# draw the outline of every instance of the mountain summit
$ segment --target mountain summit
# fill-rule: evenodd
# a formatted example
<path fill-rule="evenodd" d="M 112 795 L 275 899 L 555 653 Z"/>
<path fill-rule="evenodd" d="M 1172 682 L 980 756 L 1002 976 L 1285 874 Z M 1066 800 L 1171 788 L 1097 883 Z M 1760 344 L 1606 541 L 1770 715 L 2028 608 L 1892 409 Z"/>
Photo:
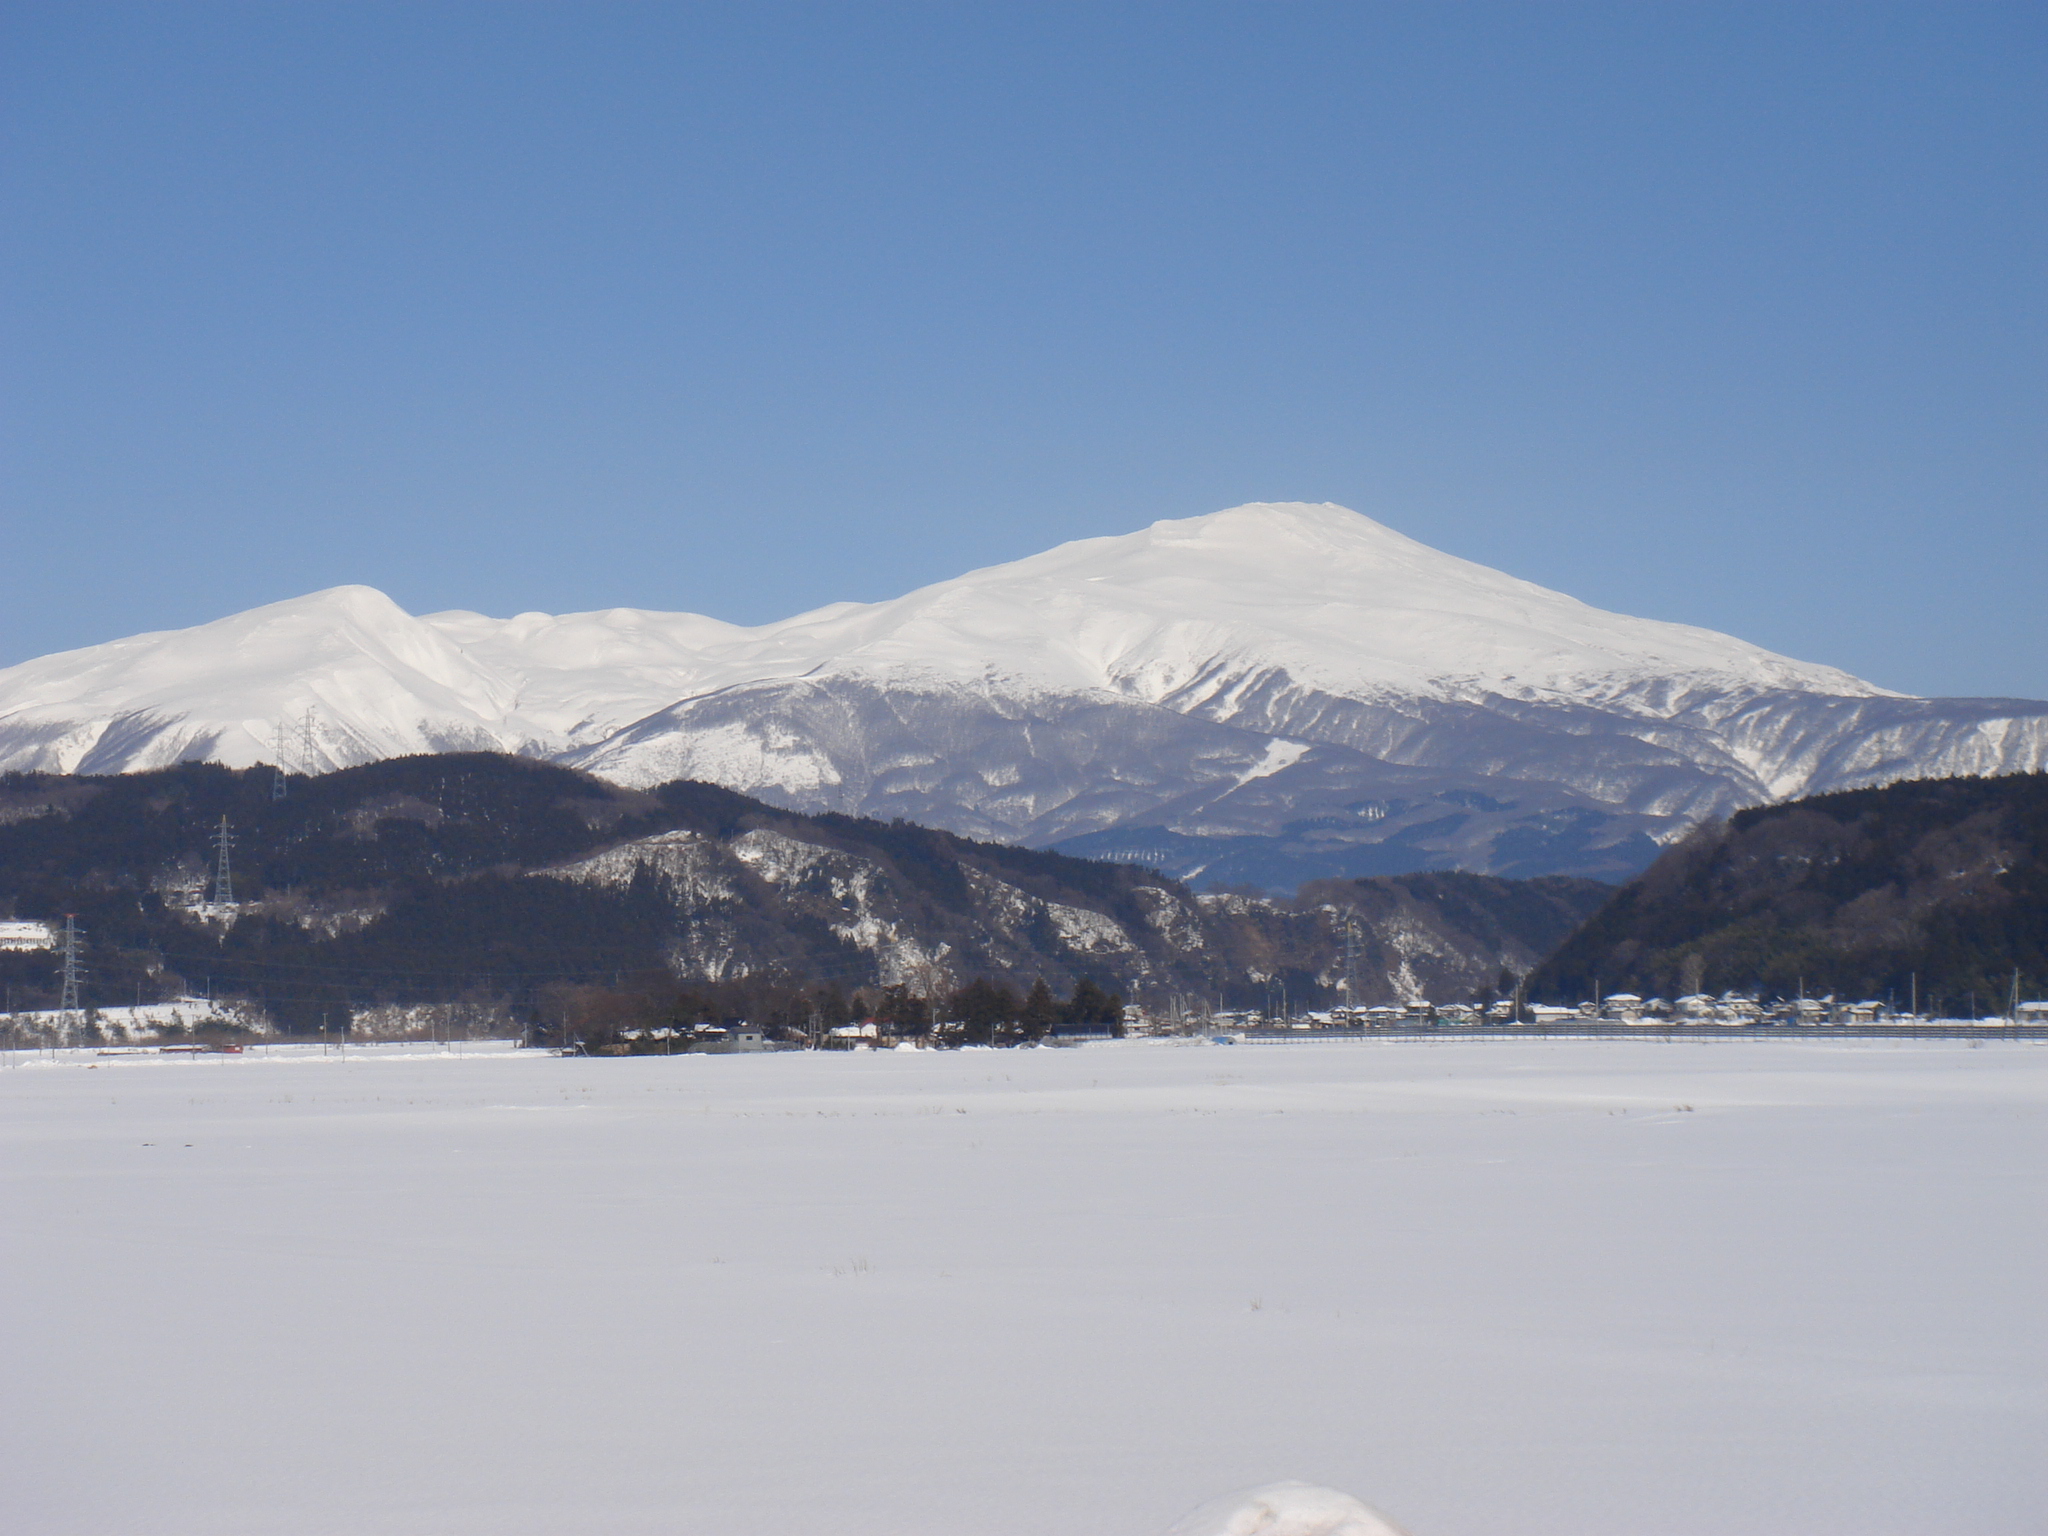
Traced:
<path fill-rule="evenodd" d="M 1207 679 L 1280 664 L 1303 684 L 1355 694 L 1378 691 L 1446 697 L 1588 697 L 1678 675 L 1715 679 L 1720 685 L 1806 688 L 1867 697 L 1883 692 L 1838 671 L 1798 663 L 1713 632 L 1615 615 L 1423 545 L 1359 514 L 1330 504 L 1256 504 L 1192 519 L 1162 521 L 1134 534 L 1073 542 L 1024 560 L 967 574 L 886 603 L 830 609 L 750 633 L 773 636 L 779 655 L 837 673 L 920 670 L 933 677 L 974 677 L 1067 691 L 1097 687 L 1156 703 L 1200 695 Z M 743 667 L 757 667 L 763 654 L 748 649 Z"/>
<path fill-rule="evenodd" d="M 2048 753 L 2048 703 L 1911 699 L 1711 631 L 1615 614 L 1439 551 L 1333 504 L 1261 503 L 1056 548 L 873 604 L 838 604 L 757 628 L 630 608 L 563 616 L 408 615 L 372 588 L 340 587 L 177 632 L 141 636 L 0 670 L 0 766 L 108 773 L 199 758 L 317 770 L 401 754 L 490 747 L 568 762 L 628 784 L 703 778 L 801 810 L 898 816 L 973 835 L 1152 863 L 1189 878 L 1287 885 L 1315 876 L 1457 866 L 1499 873 L 1629 874 L 1686 825 L 1739 806 L 1900 777 L 2037 768 Z"/>

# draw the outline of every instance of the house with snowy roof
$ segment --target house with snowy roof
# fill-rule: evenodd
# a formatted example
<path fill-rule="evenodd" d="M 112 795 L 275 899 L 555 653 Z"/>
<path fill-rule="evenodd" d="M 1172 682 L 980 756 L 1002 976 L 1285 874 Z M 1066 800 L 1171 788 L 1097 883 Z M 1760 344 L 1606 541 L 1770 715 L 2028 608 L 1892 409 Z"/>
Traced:
<path fill-rule="evenodd" d="M 0 920 L 0 951 L 28 952 L 55 949 L 56 935 L 50 924 L 38 921 Z"/>

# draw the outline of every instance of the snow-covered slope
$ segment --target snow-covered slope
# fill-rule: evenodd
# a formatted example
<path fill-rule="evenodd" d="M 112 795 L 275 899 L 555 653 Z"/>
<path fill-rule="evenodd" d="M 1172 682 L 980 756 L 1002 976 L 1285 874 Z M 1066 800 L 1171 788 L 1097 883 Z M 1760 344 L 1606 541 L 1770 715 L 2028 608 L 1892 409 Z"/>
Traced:
<path fill-rule="evenodd" d="M 360 587 L 342 587 L 263 607 L 187 630 L 144 635 L 41 658 L 0 672 L 0 762 L 8 767 L 88 773 L 129 771 L 208 757 L 237 765 L 276 760 L 276 734 L 285 731 L 290 767 L 308 772 L 405 753 L 513 747 L 519 738 L 516 688 L 435 629 L 408 615 L 380 592 Z M 314 712 L 311 751 L 303 728 L 307 710 Z"/>
<path fill-rule="evenodd" d="M 287 724 L 286 767 L 317 768 L 404 752 L 493 747 L 562 759 L 630 784 L 701 777 L 803 809 L 900 816 L 970 833 L 1157 860 L 1176 871 L 1283 883 L 1304 875 L 1452 864 L 1510 872 L 1621 873 L 1690 821 L 1747 803 L 1912 774 L 2030 769 L 2048 757 L 2048 705 L 2020 701 L 1918 700 L 1709 631 L 1609 613 L 1423 545 L 1352 511 L 1330 505 L 1258 504 L 1061 547 L 874 604 L 839 604 L 759 628 L 636 610 L 498 620 L 463 612 L 413 618 L 368 588 L 339 588 L 181 632 L 137 637 L 0 671 L 0 766 L 106 772 L 201 756 L 242 764 L 274 758 L 277 725 Z M 315 744 L 308 754 L 296 724 L 311 709 Z"/>

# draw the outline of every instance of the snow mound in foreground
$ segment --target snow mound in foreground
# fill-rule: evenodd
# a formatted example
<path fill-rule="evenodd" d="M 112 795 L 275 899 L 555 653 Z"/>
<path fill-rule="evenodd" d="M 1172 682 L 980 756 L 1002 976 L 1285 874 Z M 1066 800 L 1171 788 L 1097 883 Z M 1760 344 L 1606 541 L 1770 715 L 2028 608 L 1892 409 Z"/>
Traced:
<path fill-rule="evenodd" d="M 1174 1524 L 1165 1536 L 1405 1536 L 1399 1528 L 1354 1498 L 1335 1490 L 1295 1481 L 1282 1481 L 1218 1498 L 1203 1505 Z"/>

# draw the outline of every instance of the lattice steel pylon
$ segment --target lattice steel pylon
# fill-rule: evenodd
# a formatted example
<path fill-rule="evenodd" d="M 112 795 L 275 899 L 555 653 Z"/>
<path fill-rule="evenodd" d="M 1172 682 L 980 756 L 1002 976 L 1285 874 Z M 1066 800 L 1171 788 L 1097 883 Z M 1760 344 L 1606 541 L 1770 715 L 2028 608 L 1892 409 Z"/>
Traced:
<path fill-rule="evenodd" d="M 212 901 L 215 906 L 229 906 L 233 904 L 230 850 L 234 841 L 228 818 L 224 813 L 219 826 L 212 840 L 217 848 L 217 856 Z"/>
<path fill-rule="evenodd" d="M 285 722 L 280 718 L 274 726 L 274 775 L 272 789 L 272 800 L 277 801 L 286 797 L 287 785 L 284 763 L 285 759 Z"/>
<path fill-rule="evenodd" d="M 1345 916 L 1344 986 L 1346 1007 L 1355 1009 L 1357 1005 L 1357 944 L 1356 913 L 1347 909 Z"/>
<path fill-rule="evenodd" d="M 76 924 L 74 915 L 66 914 L 59 973 L 60 987 L 59 1025 L 61 1037 L 67 1044 L 71 1037 L 76 1019 L 81 1010 L 80 986 L 85 974 L 79 962 L 85 934 Z"/>

